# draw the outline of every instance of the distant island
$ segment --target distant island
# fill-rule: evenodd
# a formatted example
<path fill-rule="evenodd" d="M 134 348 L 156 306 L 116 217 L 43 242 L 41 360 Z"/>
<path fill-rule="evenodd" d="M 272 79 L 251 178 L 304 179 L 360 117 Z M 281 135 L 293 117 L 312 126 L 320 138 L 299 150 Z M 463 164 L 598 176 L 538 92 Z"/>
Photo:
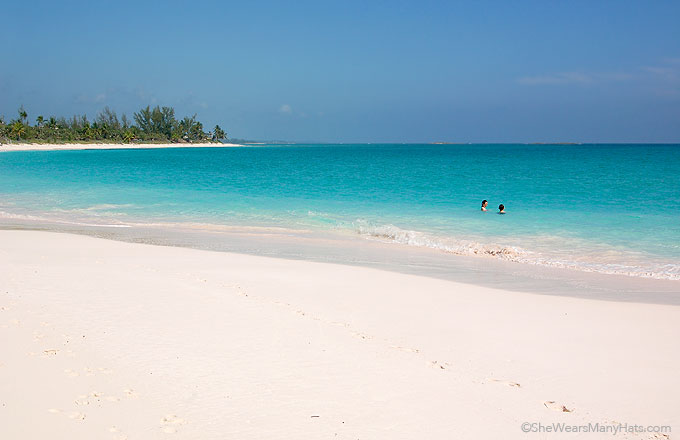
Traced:
<path fill-rule="evenodd" d="M 295 142 L 280 140 L 258 140 L 238 138 L 228 138 L 227 141 L 232 143 L 239 144 L 257 145 L 280 144 L 294 144 L 298 142 Z"/>
<path fill-rule="evenodd" d="M 18 117 L 7 122 L 0 116 L 0 144 L 10 142 L 55 144 L 72 143 L 102 142 L 111 144 L 134 143 L 194 143 L 219 142 L 227 138 L 227 133 L 217 124 L 212 131 L 205 132 L 202 123 L 196 119 L 196 114 L 177 120 L 173 107 L 148 106 L 133 114 L 133 122 L 124 114 L 118 119 L 116 112 L 106 107 L 91 122 L 85 115 L 68 118 L 51 116 L 47 118 L 41 115 L 36 117 L 34 126 L 30 124 L 27 111 L 22 106 L 18 111 Z"/>

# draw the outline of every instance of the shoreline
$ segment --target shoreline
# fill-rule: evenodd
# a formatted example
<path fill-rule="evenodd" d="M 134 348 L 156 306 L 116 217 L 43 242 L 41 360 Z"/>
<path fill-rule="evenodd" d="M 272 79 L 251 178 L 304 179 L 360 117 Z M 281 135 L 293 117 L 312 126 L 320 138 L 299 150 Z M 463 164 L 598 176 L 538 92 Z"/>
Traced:
<path fill-rule="evenodd" d="M 204 143 L 151 143 L 129 144 L 91 143 L 42 144 L 38 143 L 0 144 L 0 152 L 19 151 L 48 151 L 71 150 L 103 150 L 126 149 L 151 149 L 174 148 L 202 148 L 243 147 L 245 145 L 228 143 L 206 142 Z"/>
<path fill-rule="evenodd" d="M 245 226 L 222 226 L 216 229 L 205 229 L 210 225 L 177 224 L 109 224 L 61 223 L 52 221 L 4 218 L 0 216 L 0 231 L 34 231 L 85 236 L 126 243 L 141 243 L 166 247 L 256 256 L 261 255 L 271 258 L 333 264 L 382 270 L 516 292 L 526 292 L 551 296 L 561 296 L 610 301 L 655 304 L 680 305 L 680 281 L 561 268 L 499 259 L 491 256 L 450 254 L 437 249 L 417 247 L 399 243 L 369 240 L 362 236 L 306 230 L 292 230 L 279 227 Z"/>
<path fill-rule="evenodd" d="M 7 343 L 0 361 L 1 415 L 8 423 L 0 424 L 1 437 L 158 438 L 171 433 L 177 438 L 374 438 L 383 439 L 429 437 L 526 438 L 521 423 L 664 425 L 679 429 L 674 397 L 680 392 L 680 378 L 676 373 L 680 355 L 680 306 L 630 303 L 515 292 L 361 267 L 113 241 L 69 234 L 0 230 L 0 263 L 4 267 L 0 295 L 0 334 Z M 651 434 L 626 434 L 632 439 L 656 438 Z M 592 433 L 593 438 L 611 438 L 611 433 Z"/>
<path fill-rule="evenodd" d="M 386 226 L 397 231 L 393 234 L 383 232 L 385 228 L 379 226 L 372 230 L 362 225 L 352 228 L 323 229 L 308 225 L 257 224 L 212 222 L 208 219 L 197 220 L 176 218 L 172 219 L 152 218 L 141 216 L 111 215 L 109 210 L 117 206 L 106 203 L 68 211 L 37 211 L 33 209 L 13 210 L 11 202 L 5 206 L 0 199 L 0 227 L 7 226 L 17 229 L 36 229 L 61 232 L 81 231 L 87 235 L 102 235 L 95 230 L 105 231 L 116 229 L 141 230 L 161 237 L 164 244 L 206 249 L 202 243 L 186 244 L 175 243 L 164 238 L 178 236 L 172 231 L 177 230 L 189 233 L 214 233 L 208 249 L 221 250 L 232 250 L 220 248 L 220 243 L 224 241 L 219 233 L 252 230 L 264 233 L 269 230 L 280 236 L 296 236 L 312 234 L 322 241 L 336 241 L 344 239 L 362 243 L 383 244 L 397 248 L 435 252 L 442 256 L 480 259 L 484 261 L 503 262 L 524 266 L 587 274 L 676 282 L 680 282 L 680 274 L 674 271 L 657 256 L 625 264 L 598 265 L 597 261 L 580 261 L 575 257 L 571 259 L 557 259 L 550 256 L 541 256 L 533 250 L 528 251 L 524 248 L 476 237 L 472 239 L 458 237 L 442 238 L 423 232 L 399 228 L 392 225 Z M 673 268 L 677 268 L 677 261 L 667 261 Z M 656 267 L 664 270 L 655 272 Z M 186 243 L 180 236 L 180 243 Z"/>

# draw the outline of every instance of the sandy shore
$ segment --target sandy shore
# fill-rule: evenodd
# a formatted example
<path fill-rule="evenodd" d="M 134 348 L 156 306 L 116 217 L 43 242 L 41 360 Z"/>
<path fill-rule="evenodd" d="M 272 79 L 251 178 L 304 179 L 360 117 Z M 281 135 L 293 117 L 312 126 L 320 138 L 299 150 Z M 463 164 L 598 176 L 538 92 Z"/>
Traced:
<path fill-rule="evenodd" d="M 19 144 L 0 144 L 0 152 L 5 151 L 40 151 L 63 150 L 98 150 L 121 149 L 147 149 L 170 148 L 189 148 L 212 147 L 239 147 L 243 146 L 239 144 L 221 143 L 214 143 L 177 143 L 155 144 L 144 143 L 142 144 L 114 144 L 92 143 L 88 144 L 80 143 L 54 144 L 39 144 L 35 143 Z"/>
<path fill-rule="evenodd" d="M 522 423 L 582 425 L 599 423 L 598 427 L 668 425 L 680 431 L 677 401 L 680 390 L 680 306 L 626 303 L 513 292 L 367 268 L 118 242 L 68 234 L 0 230 L 0 438 L 139 439 L 168 438 L 207 439 L 239 438 L 266 439 L 567 438 L 612 438 L 612 432 L 570 434 L 523 433 Z M 662 434 L 625 432 L 613 438 L 666 438 Z"/>

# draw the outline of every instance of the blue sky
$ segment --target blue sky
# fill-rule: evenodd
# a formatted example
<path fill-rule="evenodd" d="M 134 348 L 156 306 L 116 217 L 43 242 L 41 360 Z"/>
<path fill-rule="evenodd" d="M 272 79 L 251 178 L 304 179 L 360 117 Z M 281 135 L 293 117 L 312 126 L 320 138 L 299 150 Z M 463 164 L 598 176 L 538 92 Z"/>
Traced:
<path fill-rule="evenodd" d="M 147 104 L 173 105 L 179 115 L 195 114 L 209 126 L 219 123 L 232 137 L 331 142 L 537 142 L 544 141 L 625 142 L 680 142 L 680 2 L 676 1 L 400 1 L 196 2 L 77 2 L 15 2 L 3 5 L 3 23 L 0 27 L 0 115 L 14 119 L 18 106 L 24 105 L 32 120 L 38 115 L 95 114 L 105 106 L 129 115 Z"/>

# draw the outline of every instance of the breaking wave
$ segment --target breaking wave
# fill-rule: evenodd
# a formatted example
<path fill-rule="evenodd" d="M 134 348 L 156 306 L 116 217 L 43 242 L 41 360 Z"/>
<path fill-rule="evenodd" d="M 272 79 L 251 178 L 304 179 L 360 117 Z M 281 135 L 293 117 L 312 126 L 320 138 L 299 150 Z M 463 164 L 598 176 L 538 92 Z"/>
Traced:
<path fill-rule="evenodd" d="M 456 240 L 430 235 L 422 232 L 402 229 L 396 226 L 390 224 L 377 226 L 373 226 L 361 221 L 355 222 L 356 232 L 365 237 L 371 239 L 375 239 L 414 246 L 441 250 L 450 253 L 460 255 L 485 255 L 510 260 L 514 260 L 528 254 L 525 250 L 517 247 L 492 244 L 484 244 L 472 241 L 464 240 Z"/>
<path fill-rule="evenodd" d="M 511 246 L 493 243 L 482 243 L 474 241 L 434 235 L 419 231 L 403 229 L 391 224 L 374 225 L 362 220 L 356 220 L 353 225 L 355 232 L 366 239 L 433 249 L 457 255 L 490 257 L 513 262 L 600 273 L 648 278 L 675 280 L 680 280 L 680 264 L 667 261 L 652 261 L 646 258 L 638 261 L 625 263 L 608 261 L 591 254 L 583 258 L 569 258 L 564 255 L 548 255 L 540 252 L 528 250 L 518 246 Z"/>
<path fill-rule="evenodd" d="M 361 219 L 352 222 L 340 220 L 328 213 L 310 211 L 305 214 L 315 220 L 313 224 L 296 222 L 286 227 L 279 217 L 260 225 L 249 222 L 240 225 L 220 222 L 159 219 L 141 219 L 125 217 L 121 218 L 118 209 L 133 206 L 124 205 L 100 204 L 72 210 L 57 209 L 50 212 L 17 212 L 9 206 L 10 211 L 0 210 L 0 218 L 21 223 L 43 222 L 88 227 L 121 228 L 161 228 L 239 232 L 244 233 L 298 235 L 302 233 L 330 233 L 334 230 L 358 235 L 369 240 L 432 249 L 455 255 L 492 258 L 512 262 L 599 273 L 671 280 L 680 280 L 680 263 L 676 260 L 665 259 L 623 249 L 614 249 L 608 246 L 597 246 L 593 243 L 551 236 L 547 237 L 532 236 L 512 241 L 520 242 L 523 246 L 503 244 L 501 239 L 488 237 L 476 237 L 469 239 L 401 228 L 392 224 L 377 224 Z"/>

